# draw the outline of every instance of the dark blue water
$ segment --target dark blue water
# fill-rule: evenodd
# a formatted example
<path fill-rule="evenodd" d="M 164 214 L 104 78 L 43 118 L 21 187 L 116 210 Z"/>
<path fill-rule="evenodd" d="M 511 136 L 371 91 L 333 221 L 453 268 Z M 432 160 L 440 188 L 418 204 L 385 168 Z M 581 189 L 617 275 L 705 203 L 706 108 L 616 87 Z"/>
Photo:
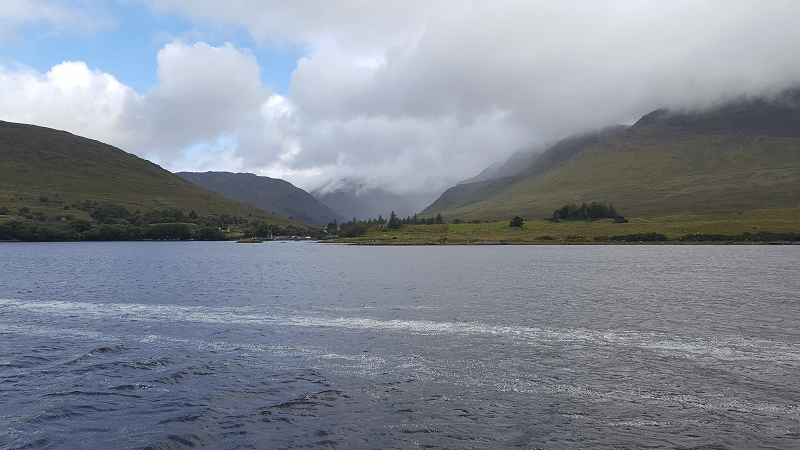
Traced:
<path fill-rule="evenodd" d="M 140 243 L 4 243 L 0 250 L 0 449 L 128 448 L 132 449 L 335 448 L 799 448 L 800 440 L 800 246 L 531 246 L 359 247 L 303 243 Z"/>

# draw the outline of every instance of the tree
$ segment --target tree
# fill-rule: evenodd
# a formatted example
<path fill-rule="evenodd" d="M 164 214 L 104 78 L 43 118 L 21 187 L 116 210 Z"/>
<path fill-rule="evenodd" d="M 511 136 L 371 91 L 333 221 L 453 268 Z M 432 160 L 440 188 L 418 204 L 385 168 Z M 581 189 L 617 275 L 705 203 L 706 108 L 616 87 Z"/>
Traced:
<path fill-rule="evenodd" d="M 392 211 L 387 225 L 388 229 L 400 229 L 403 225 L 401 220 L 397 217 L 394 211 Z"/>
<path fill-rule="evenodd" d="M 438 224 L 443 224 L 444 222 L 443 218 L 441 214 L 442 213 L 438 213 L 435 219 L 435 223 Z"/>
<path fill-rule="evenodd" d="M 515 227 L 522 228 L 524 223 L 524 220 L 520 217 L 519 216 L 515 216 L 511 221 L 509 225 L 509 227 Z"/>
<path fill-rule="evenodd" d="M 101 223 L 104 223 L 106 219 L 110 218 L 115 219 L 121 219 L 129 217 L 131 214 L 123 205 L 101 205 L 90 212 L 91 217 Z"/>
<path fill-rule="evenodd" d="M 0 241 L 7 240 L 11 240 L 14 236 L 13 234 L 14 230 L 8 225 L 4 224 L 0 224 Z"/>
<path fill-rule="evenodd" d="M 339 230 L 339 226 L 336 219 L 334 217 L 333 221 L 329 222 L 327 226 L 326 225 L 326 230 L 330 233 L 335 233 Z"/>
<path fill-rule="evenodd" d="M 185 224 L 173 223 L 160 223 L 158 224 L 152 224 L 144 234 L 145 238 L 160 240 L 185 240 L 191 238 L 191 234 L 189 226 Z"/>
<path fill-rule="evenodd" d="M 341 233 L 341 236 L 346 237 L 354 237 L 363 236 L 367 233 L 368 226 L 367 224 L 362 222 L 363 223 L 356 223 L 345 230 Z"/>
<path fill-rule="evenodd" d="M 195 231 L 194 235 L 197 240 L 202 240 L 211 241 L 224 240 L 225 238 L 224 234 L 216 227 L 202 226 Z"/>
<path fill-rule="evenodd" d="M 73 229 L 77 232 L 80 233 L 91 230 L 92 226 L 90 222 L 86 220 L 78 220 L 71 223 L 70 226 Z"/>
<path fill-rule="evenodd" d="M 591 202 L 588 206 L 585 202 L 579 207 L 573 203 L 565 205 L 561 208 L 555 211 L 549 220 L 554 221 L 590 221 L 603 218 L 613 218 L 619 215 L 612 205 L 609 207 L 602 203 Z"/>

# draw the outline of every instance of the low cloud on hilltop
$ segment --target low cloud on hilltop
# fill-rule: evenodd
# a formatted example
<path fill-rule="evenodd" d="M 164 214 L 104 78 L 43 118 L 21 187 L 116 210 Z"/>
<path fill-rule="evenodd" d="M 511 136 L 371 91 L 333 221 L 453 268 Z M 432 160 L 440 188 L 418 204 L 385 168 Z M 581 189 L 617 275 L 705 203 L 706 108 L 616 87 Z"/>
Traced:
<path fill-rule="evenodd" d="M 340 180 L 355 179 L 395 192 L 439 190 L 471 176 L 522 147 L 542 145 L 570 134 L 618 123 L 630 123 L 656 108 L 701 108 L 743 95 L 766 95 L 800 83 L 800 27 L 796 27 L 800 4 L 789 1 L 637 2 L 527 1 L 277 2 L 155 0 L 134 2 L 153 16 L 179 17 L 192 28 L 167 40 L 154 55 L 157 81 L 141 93 L 119 81 L 122 75 L 76 60 L 56 63 L 44 72 L 3 56 L 0 67 L 0 119 L 55 127 L 110 143 L 176 171 L 229 170 L 283 178 L 309 191 Z M 98 37 L 126 20 L 89 2 L 20 1 L 1 14 L 0 39 L 8 50 L 28 23 L 48 23 L 52 33 L 88 33 Z M 264 48 L 303 47 L 286 91 L 280 95 L 263 75 L 271 61 L 258 58 Z M 240 32 L 249 33 L 253 48 L 209 41 Z M 50 6 L 46 14 L 33 15 L 31 5 Z M 79 17 L 97 17 L 81 31 Z"/>

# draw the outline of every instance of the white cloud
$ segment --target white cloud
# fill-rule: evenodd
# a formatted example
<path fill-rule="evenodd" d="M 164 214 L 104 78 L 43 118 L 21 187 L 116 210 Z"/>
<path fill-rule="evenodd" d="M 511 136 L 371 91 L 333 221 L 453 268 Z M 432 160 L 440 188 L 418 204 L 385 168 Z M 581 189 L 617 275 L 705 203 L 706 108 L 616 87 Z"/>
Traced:
<path fill-rule="evenodd" d="M 171 170 L 210 168 L 240 169 L 257 158 L 257 153 L 270 150 L 260 146 L 243 146 L 248 137 L 262 132 L 266 125 L 261 113 L 271 94 L 260 82 L 260 67 L 250 52 L 237 50 L 228 44 L 216 48 L 203 43 L 191 45 L 175 42 L 164 47 L 158 54 L 159 82 L 143 95 L 138 95 L 130 88 L 119 83 L 112 75 L 88 68 L 84 62 L 65 62 L 55 66 L 44 75 L 26 67 L 0 67 L 0 118 L 61 129 L 106 142 L 146 158 Z"/>
<path fill-rule="evenodd" d="M 393 187 L 423 186 L 471 176 L 493 161 L 486 157 L 501 158 L 519 147 L 561 138 L 568 134 L 634 120 L 658 107 L 700 108 L 744 94 L 759 95 L 800 83 L 800 28 L 793 23 L 800 6 L 787 2 L 760 4 L 749 2 L 672 2 L 665 4 L 630 2 L 491 2 L 463 3 L 454 15 L 426 15 L 421 5 L 409 5 L 426 24 L 423 34 L 415 27 L 405 40 L 391 33 L 379 34 L 383 53 L 349 39 L 336 40 L 329 36 L 349 35 L 339 27 L 360 27 L 348 20 L 324 25 L 333 30 L 310 46 L 316 51 L 300 61 L 292 79 L 292 99 L 303 118 L 303 152 L 294 161 L 326 168 L 326 176 L 364 176 Z"/>
<path fill-rule="evenodd" d="M 201 42 L 191 45 L 176 41 L 165 46 L 158 54 L 158 82 L 127 111 L 123 125 L 131 130 L 138 130 L 141 140 L 133 144 L 138 150 L 163 151 L 164 160 L 175 157 L 175 152 L 200 142 L 215 140 L 219 135 L 236 133 L 238 129 L 251 126 L 262 104 L 271 93 L 261 86 L 260 67 L 250 52 L 237 50 L 230 43 L 220 47 L 213 47 Z"/>
<path fill-rule="evenodd" d="M 0 66 L 0 119 L 30 123 L 65 130 L 108 142 L 114 142 L 125 138 L 118 135 L 117 126 L 127 104 L 135 98 L 135 92 L 118 82 L 112 75 L 89 69 L 84 62 L 65 62 L 55 66 L 44 75 L 26 67 L 19 67 L 15 70 Z"/>
<path fill-rule="evenodd" d="M 273 45 L 288 42 L 309 44 L 314 52 L 324 49 L 326 42 L 335 42 L 337 47 L 350 52 L 365 53 L 383 53 L 388 46 L 406 45 L 425 31 L 431 21 L 438 23 L 450 21 L 449 17 L 469 8 L 469 3 L 461 0 L 441 0 L 433 2 L 424 0 L 380 1 L 382 2 L 300 0 L 289 2 L 281 0 L 265 0 L 257 2 L 246 0 L 230 0 L 223 2 L 212 0 L 140 0 L 156 11 L 181 14 L 195 21 L 212 24 L 222 27 L 233 24 L 246 27 L 256 40 Z"/>
<path fill-rule="evenodd" d="M 116 20 L 106 14 L 101 3 L 94 2 L 31 0 L 4 0 L 0 10 L 0 42 L 12 40 L 20 27 L 31 24 L 46 24 L 56 32 L 69 32 L 75 34 L 86 34 L 109 28 L 115 24 Z"/>
<path fill-rule="evenodd" d="M 155 12 L 179 14 L 201 25 L 246 27 L 261 46 L 300 45 L 310 50 L 293 73 L 289 95 L 277 96 L 260 82 L 261 63 L 249 51 L 228 45 L 187 44 L 176 40 L 158 52 L 158 83 L 140 97 L 109 75 L 76 63 L 64 63 L 43 75 L 24 68 L 3 68 L 0 113 L 59 127 L 109 141 L 176 171 L 222 167 L 283 177 L 309 190 L 341 177 L 360 178 L 393 190 L 440 187 L 473 175 L 522 146 L 548 142 L 576 132 L 634 120 L 658 107 L 687 108 L 707 106 L 726 98 L 775 92 L 800 82 L 800 27 L 796 26 L 800 2 L 702 1 L 645 2 L 624 0 L 603 2 L 506 0 L 285 2 L 279 1 L 145 0 Z M 59 117 L 73 107 L 77 117 Z"/>

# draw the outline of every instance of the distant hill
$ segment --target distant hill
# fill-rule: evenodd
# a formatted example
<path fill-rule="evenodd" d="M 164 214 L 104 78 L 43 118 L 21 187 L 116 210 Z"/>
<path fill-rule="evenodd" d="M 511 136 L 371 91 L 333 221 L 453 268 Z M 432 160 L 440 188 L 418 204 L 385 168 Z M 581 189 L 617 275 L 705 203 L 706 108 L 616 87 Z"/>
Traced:
<path fill-rule="evenodd" d="M 230 199 L 247 203 L 261 209 L 308 223 L 323 226 L 335 219 L 340 223 L 349 219 L 324 205 L 312 195 L 284 180 L 260 176 L 248 173 L 214 172 L 178 172 L 177 175 L 193 183 L 213 191 Z"/>
<path fill-rule="evenodd" d="M 582 134 L 563 139 L 544 152 L 536 152 L 531 149 L 525 149 L 514 154 L 506 163 L 496 166 L 491 166 L 482 172 L 477 181 L 468 181 L 461 182 L 446 191 L 433 203 L 422 212 L 422 216 L 426 217 L 437 214 L 442 211 L 480 202 L 490 198 L 497 193 L 529 177 L 545 173 L 556 168 L 577 154 L 589 147 L 605 141 L 628 127 L 622 126 L 607 128 L 598 132 Z"/>
<path fill-rule="evenodd" d="M 277 225 L 303 225 L 296 221 L 261 210 L 248 204 L 231 200 L 179 177 L 153 163 L 109 145 L 62 131 L 37 126 L 0 121 L 0 208 L 6 208 L 12 216 L 23 208 L 50 216 L 71 214 L 83 217 L 84 212 L 70 206 L 81 204 L 122 205 L 131 212 L 176 209 L 187 214 L 193 211 L 200 216 L 229 216 L 260 220 Z"/>
<path fill-rule="evenodd" d="M 529 166 L 511 176 L 454 186 L 422 212 L 424 216 L 440 213 L 447 219 L 473 220 L 506 219 L 519 215 L 527 219 L 540 219 L 552 215 L 553 211 L 568 203 L 601 202 L 612 205 L 625 216 L 645 217 L 678 214 L 731 213 L 778 207 L 800 206 L 800 90 L 791 90 L 778 97 L 737 101 L 709 111 L 697 112 L 674 112 L 658 110 L 646 115 L 628 129 L 614 128 L 595 134 L 571 138 L 560 142 L 533 160 Z"/>
<path fill-rule="evenodd" d="M 428 205 L 436 198 L 436 194 L 418 194 L 404 195 L 394 194 L 381 189 L 367 187 L 364 183 L 352 180 L 347 180 L 335 189 L 324 192 L 317 190 L 312 193 L 321 203 L 342 214 L 350 221 L 354 218 L 361 220 L 376 219 L 380 216 L 387 220 L 393 210 L 398 217 L 403 218 L 414 215 Z"/>

